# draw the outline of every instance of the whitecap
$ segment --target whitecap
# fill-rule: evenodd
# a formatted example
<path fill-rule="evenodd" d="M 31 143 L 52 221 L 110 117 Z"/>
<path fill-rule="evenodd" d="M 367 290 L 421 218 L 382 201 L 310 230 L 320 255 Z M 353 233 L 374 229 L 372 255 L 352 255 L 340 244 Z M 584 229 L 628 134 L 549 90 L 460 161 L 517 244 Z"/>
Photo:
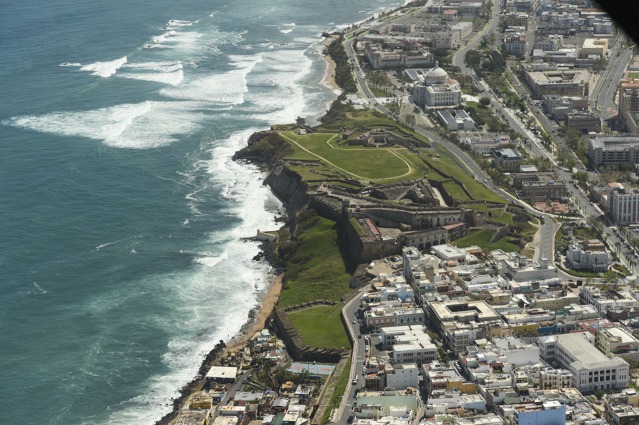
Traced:
<path fill-rule="evenodd" d="M 71 112 L 55 112 L 38 116 L 22 116 L 4 120 L 2 124 L 48 133 L 66 136 L 84 137 L 101 141 L 107 145 L 118 148 L 146 149 L 160 147 L 179 140 L 177 136 L 190 134 L 199 129 L 201 124 L 207 117 L 200 109 L 203 105 L 191 102 L 168 102 L 146 101 L 138 104 L 124 104 L 87 111 Z"/>
<path fill-rule="evenodd" d="M 117 70 L 124 65 L 127 61 L 127 57 L 125 56 L 118 59 L 112 61 L 102 62 L 95 62 L 91 64 L 81 66 L 80 70 L 90 72 L 94 75 L 99 77 L 106 78 L 110 77 L 116 74 Z"/>
<path fill-rule="evenodd" d="M 236 68 L 224 73 L 198 77 L 190 81 L 186 81 L 178 87 L 162 89 L 160 93 L 165 96 L 174 99 L 193 100 L 226 104 L 236 105 L 244 103 L 244 95 L 248 92 L 247 83 L 247 76 L 253 69 L 256 65 L 262 61 L 261 55 L 250 55 L 248 56 L 230 56 L 231 64 Z"/>
<path fill-rule="evenodd" d="M 64 67 L 80 67 L 83 65 L 80 63 L 74 63 L 65 62 L 61 63 L 57 66 Z"/>
<path fill-rule="evenodd" d="M 287 34 L 293 31 L 292 27 L 291 29 L 281 30 L 280 29 L 280 33 L 285 34 Z"/>

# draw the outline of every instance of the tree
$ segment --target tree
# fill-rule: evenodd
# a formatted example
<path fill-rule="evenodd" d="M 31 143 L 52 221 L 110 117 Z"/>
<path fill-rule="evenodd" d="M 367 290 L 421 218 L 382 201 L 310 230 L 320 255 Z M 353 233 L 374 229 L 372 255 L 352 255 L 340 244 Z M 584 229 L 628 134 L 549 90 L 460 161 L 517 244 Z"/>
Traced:
<path fill-rule="evenodd" d="M 487 107 L 489 106 L 491 102 L 489 98 L 487 97 L 481 97 L 479 100 L 479 104 L 483 107 Z"/>
<path fill-rule="evenodd" d="M 578 130 L 577 130 L 573 128 L 566 128 L 565 133 L 565 139 L 566 143 L 570 148 L 575 149 L 581 137 L 581 135 Z"/>
<path fill-rule="evenodd" d="M 603 397 L 605 393 L 604 391 L 600 389 L 595 392 L 595 397 L 598 399 L 596 400 L 601 400 Z"/>
<path fill-rule="evenodd" d="M 579 171 L 577 172 L 572 174 L 572 176 L 573 180 L 577 182 L 580 186 L 585 187 L 585 184 L 588 182 L 589 178 L 588 173 L 584 171 Z"/>

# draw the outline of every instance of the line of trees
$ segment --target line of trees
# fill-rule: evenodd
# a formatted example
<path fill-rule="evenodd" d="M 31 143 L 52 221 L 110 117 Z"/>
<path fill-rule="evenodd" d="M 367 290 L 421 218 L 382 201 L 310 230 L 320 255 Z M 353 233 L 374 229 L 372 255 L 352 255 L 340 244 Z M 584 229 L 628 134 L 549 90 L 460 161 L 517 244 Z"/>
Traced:
<path fill-rule="evenodd" d="M 354 93 L 357 91 L 357 87 L 352 75 L 351 68 L 346 51 L 343 45 L 344 38 L 341 36 L 331 42 L 327 49 L 330 56 L 336 64 L 335 75 L 335 81 L 342 90 L 347 93 Z"/>

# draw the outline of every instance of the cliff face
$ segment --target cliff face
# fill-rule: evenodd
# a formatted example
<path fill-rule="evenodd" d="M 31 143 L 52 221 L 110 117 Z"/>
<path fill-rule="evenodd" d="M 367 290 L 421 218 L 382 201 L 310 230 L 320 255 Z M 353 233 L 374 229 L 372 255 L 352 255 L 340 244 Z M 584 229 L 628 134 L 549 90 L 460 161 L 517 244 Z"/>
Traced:
<path fill-rule="evenodd" d="M 283 165 L 279 164 L 274 167 L 266 178 L 265 183 L 270 187 L 273 192 L 285 205 L 289 212 L 295 212 L 308 203 L 309 199 L 307 192 L 307 186 L 302 180 L 300 176 Z"/>

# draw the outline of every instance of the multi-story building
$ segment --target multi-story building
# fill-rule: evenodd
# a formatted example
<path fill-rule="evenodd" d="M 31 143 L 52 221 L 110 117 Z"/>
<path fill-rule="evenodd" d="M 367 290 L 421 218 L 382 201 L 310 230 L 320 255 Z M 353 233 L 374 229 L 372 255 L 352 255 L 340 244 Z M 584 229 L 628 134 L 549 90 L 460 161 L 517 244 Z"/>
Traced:
<path fill-rule="evenodd" d="M 628 135 L 624 136 L 600 136 L 589 139 L 589 156 L 591 161 L 594 166 L 605 165 L 630 165 L 639 163 L 639 135 Z"/>
<path fill-rule="evenodd" d="M 451 131 L 463 130 L 467 131 L 474 130 L 475 126 L 475 122 L 473 120 L 465 111 L 460 109 L 461 110 L 441 110 L 437 111 L 437 116 L 442 125 L 448 130 Z"/>
<path fill-rule="evenodd" d="M 504 37 L 504 50 L 506 54 L 510 54 L 518 56 L 524 56 L 527 51 L 527 37 L 525 32 L 507 32 Z"/>
<path fill-rule="evenodd" d="M 417 388 L 419 384 L 419 369 L 415 363 L 409 363 L 407 364 L 399 364 L 393 365 L 387 364 L 385 368 L 386 386 L 398 390 L 405 389 L 410 387 Z"/>
<path fill-rule="evenodd" d="M 494 161 L 495 165 L 507 171 L 518 171 L 523 159 L 519 153 L 514 149 L 510 149 L 508 148 L 506 149 L 495 150 L 493 153 Z"/>
<path fill-rule="evenodd" d="M 511 143 L 511 139 L 508 135 L 504 135 L 492 133 L 480 133 L 462 139 L 461 143 L 470 147 L 470 149 L 479 154 L 483 155 L 492 153 L 492 151 Z"/>
<path fill-rule="evenodd" d="M 625 225 L 637 223 L 639 222 L 639 189 L 635 188 L 627 188 L 623 185 L 618 183 L 613 185 L 611 182 L 608 192 L 608 203 L 607 214 L 617 225 Z M 639 153 L 639 149 L 637 149 L 637 153 Z M 639 148 L 639 143 L 636 147 Z"/>
<path fill-rule="evenodd" d="M 510 12 L 505 15 L 505 22 L 508 27 L 523 27 L 527 28 L 528 22 L 528 15 L 525 13 Z"/>
<path fill-rule="evenodd" d="M 639 341 L 632 334 L 632 332 L 625 328 L 620 326 L 614 326 L 598 331 L 595 336 L 595 344 L 597 348 L 609 357 L 615 355 L 639 350 Z"/>
<path fill-rule="evenodd" d="M 364 319 L 367 329 L 376 331 L 383 327 L 411 325 L 422 325 L 424 322 L 424 313 L 422 309 L 410 306 L 400 305 L 402 306 L 380 305 L 369 310 L 364 313 L 365 319 Z"/>
<path fill-rule="evenodd" d="M 437 349 L 436 345 L 432 343 L 431 339 L 423 325 L 417 325 L 415 326 L 405 326 L 385 327 L 380 329 L 380 337 L 384 348 L 393 350 L 391 356 L 394 365 L 414 363 L 419 365 L 433 361 L 437 358 Z"/>
<path fill-rule="evenodd" d="M 601 57 L 605 56 L 608 52 L 608 39 L 604 38 L 598 39 L 588 38 L 584 40 L 582 48 L 580 52 L 580 58 L 586 58 L 593 55 Z"/>
<path fill-rule="evenodd" d="M 609 390 L 626 388 L 630 377 L 628 363 L 619 357 L 609 358 L 601 352 L 595 348 L 595 336 L 588 332 L 580 332 L 568 334 L 544 337 L 540 338 L 539 344 L 541 357 L 546 361 L 555 362 L 572 373 L 572 386 L 583 392 L 602 390 Z"/>
<path fill-rule="evenodd" d="M 545 95 L 578 96 L 588 96 L 591 88 L 594 83 L 594 77 L 588 70 L 582 69 L 565 70 L 554 67 L 549 67 L 545 70 L 535 71 L 533 66 L 525 66 L 523 74 L 525 80 L 537 98 L 541 98 Z"/>
<path fill-rule="evenodd" d="M 629 291 L 620 291 L 602 290 L 595 286 L 587 285 L 580 288 L 580 299 L 582 303 L 593 305 L 598 311 L 603 312 L 610 310 L 623 309 L 631 309 L 639 307 L 639 302 Z"/>
<path fill-rule="evenodd" d="M 608 424 L 613 425 L 630 425 L 639 423 L 639 396 L 636 390 L 631 388 L 629 388 L 618 394 L 611 394 L 604 400 L 605 412 L 605 418 Z"/>
<path fill-rule="evenodd" d="M 597 133 L 601 131 L 601 119 L 599 115 L 591 112 L 579 111 L 581 112 L 574 112 L 566 114 L 566 127 L 577 129 L 579 131 L 585 133 L 593 132 Z"/>
<path fill-rule="evenodd" d="M 527 199 L 531 199 L 535 201 L 540 201 L 552 199 L 558 199 L 566 196 L 566 187 L 563 181 L 559 180 L 559 178 L 555 173 L 549 172 L 535 172 L 533 173 L 517 173 L 513 174 L 513 185 L 517 190 L 521 198 Z"/>
<path fill-rule="evenodd" d="M 448 73 L 440 68 L 436 62 L 435 67 L 419 75 L 421 81 L 414 84 L 413 89 L 413 94 L 415 103 L 424 107 L 432 107 L 457 106 L 461 104 L 461 89 L 458 82 L 449 78 Z"/>
<path fill-rule="evenodd" d="M 431 65 L 434 61 L 434 57 L 432 53 L 423 49 L 413 50 L 384 50 L 381 45 L 375 43 L 365 42 L 365 55 L 371 65 L 375 69 L 381 69 L 399 67 L 423 67 Z"/>
<path fill-rule="evenodd" d="M 571 268 L 578 270 L 584 270 L 596 272 L 606 272 L 611 262 L 611 257 L 605 249 L 605 246 L 599 240 L 587 240 L 582 242 L 579 244 L 574 244 L 569 247 L 566 253 L 566 259 Z"/>
<path fill-rule="evenodd" d="M 552 34 L 547 36 L 543 37 L 536 38 L 535 43 L 532 49 L 536 49 L 544 51 L 556 51 L 563 46 L 563 35 L 556 34 Z"/>
<path fill-rule="evenodd" d="M 557 369 L 552 368 L 540 371 L 538 385 L 541 390 L 555 389 L 570 388 L 572 384 L 571 383 L 571 374 L 569 370 L 563 369 Z"/>

